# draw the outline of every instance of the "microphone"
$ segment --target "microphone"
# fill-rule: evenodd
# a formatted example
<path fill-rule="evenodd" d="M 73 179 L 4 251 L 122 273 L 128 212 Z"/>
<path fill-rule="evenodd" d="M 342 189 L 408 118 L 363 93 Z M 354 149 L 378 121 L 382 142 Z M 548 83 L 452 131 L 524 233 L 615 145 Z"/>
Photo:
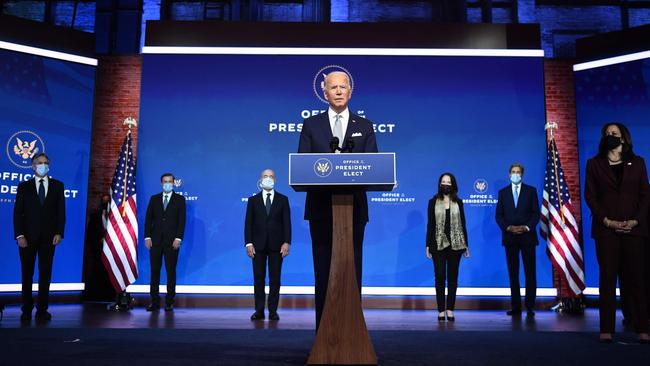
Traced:
<path fill-rule="evenodd" d="M 330 142 L 329 146 L 332 153 L 334 153 L 338 150 L 340 150 L 339 145 L 339 141 L 338 137 L 333 137 L 330 141 Z"/>
<path fill-rule="evenodd" d="M 346 141 L 346 143 L 344 151 L 345 152 L 351 153 L 354 148 L 354 141 L 351 139 L 350 139 Z"/>

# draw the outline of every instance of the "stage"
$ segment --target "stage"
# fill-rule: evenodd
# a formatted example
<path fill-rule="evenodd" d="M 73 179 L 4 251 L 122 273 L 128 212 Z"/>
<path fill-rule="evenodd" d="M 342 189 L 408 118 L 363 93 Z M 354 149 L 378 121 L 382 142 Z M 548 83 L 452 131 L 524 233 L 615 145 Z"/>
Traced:
<path fill-rule="evenodd" d="M 314 314 L 312 309 L 279 309 L 280 321 L 250 322 L 251 308 L 176 308 L 174 312 L 147 313 L 141 306 L 125 313 L 107 312 L 104 304 L 56 305 L 50 308 L 54 320 L 43 325 L 33 321 L 28 325 L 19 323 L 20 307 L 13 305 L 8 307 L 0 324 L 0 336 L 3 340 L 1 365 L 31 364 L 118 365 L 143 363 L 162 365 L 301 365 L 305 363 L 314 337 Z M 534 319 L 508 317 L 504 311 L 482 310 L 459 310 L 453 323 L 436 321 L 436 311 L 410 310 L 365 309 L 364 313 L 380 365 L 537 365 L 612 364 L 624 357 L 627 364 L 641 364 L 650 358 L 650 346 L 637 344 L 635 333 L 618 333 L 613 344 L 598 343 L 598 311 L 589 308 L 583 316 L 570 316 L 547 311 L 538 311 Z M 620 313 L 616 325 L 621 330 Z"/>

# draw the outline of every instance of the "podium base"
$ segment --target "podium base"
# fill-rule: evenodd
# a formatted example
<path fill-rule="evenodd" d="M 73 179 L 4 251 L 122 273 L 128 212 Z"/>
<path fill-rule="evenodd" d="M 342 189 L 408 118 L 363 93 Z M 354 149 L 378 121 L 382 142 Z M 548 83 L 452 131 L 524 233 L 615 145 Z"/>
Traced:
<path fill-rule="evenodd" d="M 333 243 L 331 263 L 326 300 L 318 332 L 307 363 L 311 365 L 332 364 L 353 364 L 376 365 L 377 359 L 367 330 L 356 280 L 353 245 L 353 195 L 333 195 L 332 200 L 333 224 Z"/>

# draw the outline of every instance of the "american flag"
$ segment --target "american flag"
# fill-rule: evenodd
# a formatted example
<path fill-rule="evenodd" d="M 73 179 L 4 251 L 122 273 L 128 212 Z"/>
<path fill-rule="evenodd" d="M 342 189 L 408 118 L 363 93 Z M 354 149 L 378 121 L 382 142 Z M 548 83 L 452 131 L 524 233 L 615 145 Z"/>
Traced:
<path fill-rule="evenodd" d="M 109 193 L 111 197 L 110 208 L 105 225 L 105 234 L 103 242 L 103 249 L 102 260 L 108 272 L 111 282 L 117 293 L 122 292 L 138 278 L 137 260 L 137 240 L 138 226 L 136 212 L 136 195 L 135 172 L 130 130 L 122 146 L 120 156 L 115 171 Z"/>
<path fill-rule="evenodd" d="M 577 224 L 572 212 L 572 205 L 568 186 L 561 165 L 560 159 L 555 140 L 551 138 L 547 152 L 547 160 L 541 214 L 541 223 L 540 227 L 541 235 L 547 242 L 547 253 L 556 271 L 568 286 L 571 294 L 577 296 L 581 294 L 585 287 L 583 254 L 579 241 L 579 233 Z"/>

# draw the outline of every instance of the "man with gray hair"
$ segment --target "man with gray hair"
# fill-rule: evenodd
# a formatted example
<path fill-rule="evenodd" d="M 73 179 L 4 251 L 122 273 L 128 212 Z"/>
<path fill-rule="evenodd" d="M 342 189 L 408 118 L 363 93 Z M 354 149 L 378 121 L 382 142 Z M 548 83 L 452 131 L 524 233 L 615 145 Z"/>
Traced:
<path fill-rule="evenodd" d="M 373 153 L 378 151 L 373 125 L 371 121 L 351 113 L 347 107 L 353 91 L 349 76 L 346 72 L 336 71 L 326 75 L 323 85 L 323 94 L 329 105 L 328 111 L 304 120 L 298 148 L 298 153 L 328 153 L 338 151 L 357 153 Z M 312 246 L 315 280 L 316 329 L 318 329 L 325 301 L 328 284 L 332 251 L 333 224 L 332 211 L 332 193 L 311 191 L 306 196 L 304 219 L 309 221 Z M 353 193 L 353 239 L 356 275 L 359 291 L 361 291 L 362 265 L 362 247 L 366 223 L 368 222 L 368 205 L 365 191 L 359 190 Z"/>

